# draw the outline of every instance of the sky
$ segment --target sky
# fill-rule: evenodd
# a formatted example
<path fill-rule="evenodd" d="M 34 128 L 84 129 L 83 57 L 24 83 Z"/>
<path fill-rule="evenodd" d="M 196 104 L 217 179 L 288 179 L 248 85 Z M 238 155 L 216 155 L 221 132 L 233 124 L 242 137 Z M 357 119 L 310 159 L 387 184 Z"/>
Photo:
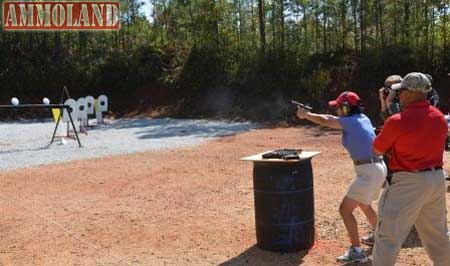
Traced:
<path fill-rule="evenodd" d="M 152 12 L 152 4 L 151 6 L 150 1 L 146 0 L 148 1 L 143 1 L 144 5 L 141 8 L 141 10 L 149 20 L 151 20 Z"/>

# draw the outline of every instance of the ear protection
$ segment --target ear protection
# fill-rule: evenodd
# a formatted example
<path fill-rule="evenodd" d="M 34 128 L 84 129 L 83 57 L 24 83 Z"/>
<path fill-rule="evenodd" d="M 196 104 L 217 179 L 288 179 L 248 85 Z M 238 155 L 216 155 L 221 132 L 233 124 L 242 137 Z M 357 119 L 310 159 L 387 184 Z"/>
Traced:
<path fill-rule="evenodd" d="M 349 116 L 352 109 L 352 107 L 357 107 L 361 108 L 361 101 L 359 100 L 356 102 L 352 104 L 350 104 L 349 98 L 348 93 L 349 95 L 349 91 L 345 91 L 342 95 L 342 101 L 339 105 L 340 108 L 344 116 Z"/>
<path fill-rule="evenodd" d="M 340 103 L 340 107 L 344 115 L 347 116 L 350 111 L 350 105 L 348 101 L 348 91 L 345 91 L 342 97 L 344 102 Z"/>

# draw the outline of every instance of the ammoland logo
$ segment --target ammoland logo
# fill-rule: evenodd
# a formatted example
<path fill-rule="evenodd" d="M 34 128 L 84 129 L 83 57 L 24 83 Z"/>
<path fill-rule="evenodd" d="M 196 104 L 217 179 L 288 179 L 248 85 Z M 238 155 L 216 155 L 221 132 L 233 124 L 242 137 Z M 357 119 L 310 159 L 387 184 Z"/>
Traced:
<path fill-rule="evenodd" d="M 109 1 L 4 1 L 2 8 L 2 23 L 4 31 L 27 31 L 34 30 L 45 31 L 72 30 L 76 31 L 81 30 L 89 30 L 93 31 L 102 30 L 120 30 L 120 2 L 117 0 Z"/>

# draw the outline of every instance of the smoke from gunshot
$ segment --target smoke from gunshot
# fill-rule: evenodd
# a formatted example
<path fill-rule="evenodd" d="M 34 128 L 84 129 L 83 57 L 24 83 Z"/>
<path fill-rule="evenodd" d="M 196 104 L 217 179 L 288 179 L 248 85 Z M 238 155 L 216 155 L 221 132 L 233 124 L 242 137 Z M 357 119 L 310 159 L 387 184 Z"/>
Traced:
<path fill-rule="evenodd" d="M 290 104 L 288 99 L 287 99 L 280 93 L 278 94 L 267 97 L 263 100 L 258 102 L 256 105 L 248 106 L 248 108 L 251 108 L 255 111 L 250 113 L 255 113 L 257 118 L 265 120 L 274 121 L 286 121 L 290 119 L 289 117 L 294 113 L 293 109 L 294 105 Z"/>
<path fill-rule="evenodd" d="M 279 119 L 286 120 L 290 109 L 290 107 L 289 100 L 284 98 L 282 94 L 281 93 L 276 95 L 275 94 L 274 100 L 270 106 L 271 106 L 269 109 L 271 114 L 269 118 L 272 120 L 281 120 Z"/>
<path fill-rule="evenodd" d="M 290 103 L 290 98 L 286 98 L 282 93 L 277 93 L 260 100 L 253 101 L 250 99 L 242 108 L 243 113 L 238 115 L 247 114 L 251 119 L 275 121 L 290 121 L 294 119 L 296 110 L 297 109 L 294 105 Z M 234 105 L 238 104 L 236 95 L 236 91 L 229 87 L 223 86 L 216 87 L 213 87 L 208 90 L 202 102 L 203 106 L 199 106 L 200 109 L 216 116 L 237 115 L 232 113 Z"/>
<path fill-rule="evenodd" d="M 235 98 L 232 89 L 228 87 L 222 86 L 217 87 L 208 89 L 205 97 L 204 106 L 200 107 L 211 114 L 221 116 L 229 114 L 232 110 L 234 99 Z"/>

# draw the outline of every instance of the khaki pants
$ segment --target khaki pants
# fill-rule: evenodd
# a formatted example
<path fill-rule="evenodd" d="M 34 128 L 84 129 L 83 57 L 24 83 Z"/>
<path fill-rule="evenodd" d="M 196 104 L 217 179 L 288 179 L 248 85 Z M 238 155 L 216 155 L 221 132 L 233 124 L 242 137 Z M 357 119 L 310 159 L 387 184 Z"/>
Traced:
<path fill-rule="evenodd" d="M 373 252 L 373 266 L 393 266 L 403 243 L 408 235 L 414 224 L 426 251 L 432 261 L 434 266 L 450 266 L 450 243 L 447 234 L 447 223 L 445 193 L 446 193 L 445 178 L 442 170 L 415 173 L 407 172 L 400 172 L 394 173 L 391 184 L 383 193 L 379 203 L 379 215 L 375 238 L 375 244 Z"/>

